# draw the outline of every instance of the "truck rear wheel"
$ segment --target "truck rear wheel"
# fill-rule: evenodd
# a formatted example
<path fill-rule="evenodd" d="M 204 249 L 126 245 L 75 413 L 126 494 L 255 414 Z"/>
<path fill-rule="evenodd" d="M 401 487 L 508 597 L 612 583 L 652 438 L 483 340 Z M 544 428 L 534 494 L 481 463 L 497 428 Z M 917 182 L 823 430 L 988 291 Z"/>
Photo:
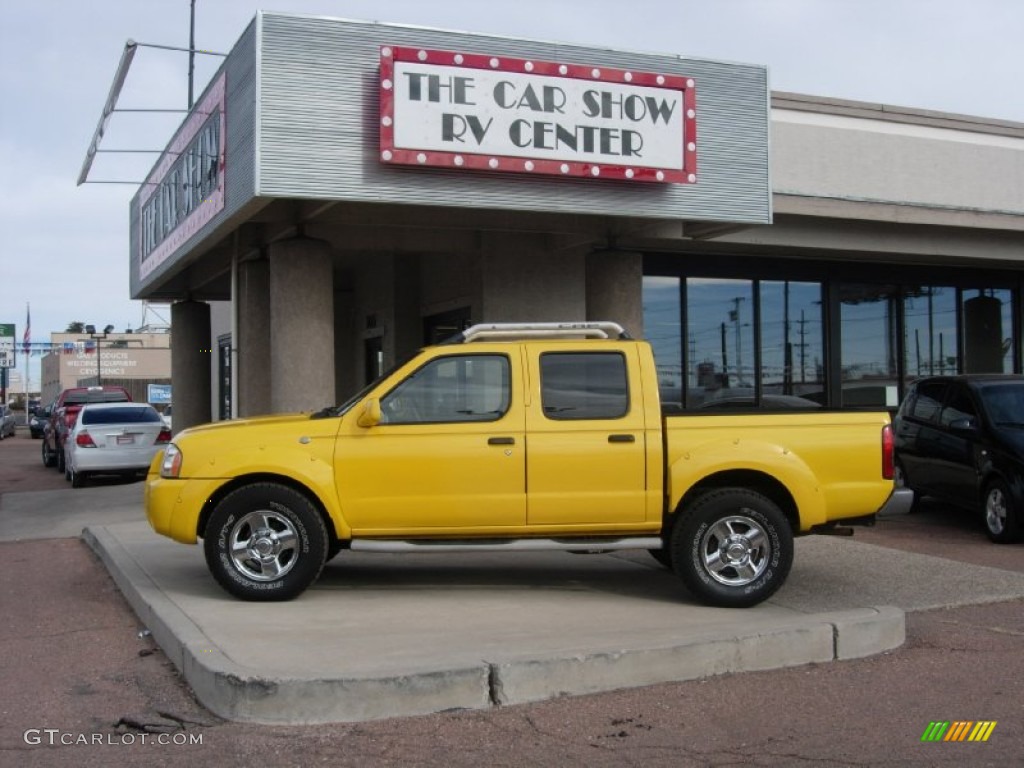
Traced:
<path fill-rule="evenodd" d="M 793 537 L 789 522 L 776 504 L 762 494 L 743 488 L 724 488 L 703 494 L 685 509 L 672 531 L 671 546 L 673 568 L 690 592 L 702 603 L 719 607 L 750 607 L 768 598 L 785 582 L 792 564 L 794 551 Z"/>
<path fill-rule="evenodd" d="M 234 490 L 216 506 L 207 525 L 204 541 L 204 550 L 209 569 L 220 585 L 231 594 L 244 600 L 261 601 L 280 601 L 292 599 L 300 594 L 318 578 L 325 563 L 328 549 L 326 528 L 318 511 L 304 495 L 290 488 L 272 483 L 260 483 Z"/>

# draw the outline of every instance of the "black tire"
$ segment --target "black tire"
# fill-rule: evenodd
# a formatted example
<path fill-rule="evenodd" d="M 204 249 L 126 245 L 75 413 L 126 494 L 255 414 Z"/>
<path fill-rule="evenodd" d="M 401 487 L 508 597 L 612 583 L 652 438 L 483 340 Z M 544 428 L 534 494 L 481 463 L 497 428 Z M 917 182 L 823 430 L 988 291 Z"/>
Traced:
<path fill-rule="evenodd" d="M 42 442 L 41 451 L 43 466 L 51 468 L 56 465 L 57 458 L 55 452 L 51 451 L 45 437 L 44 437 Z"/>
<path fill-rule="evenodd" d="M 326 561 L 328 541 L 325 525 L 318 511 L 304 495 L 290 488 L 272 483 L 260 483 L 234 490 L 216 506 L 208 522 L 204 536 L 204 549 L 208 566 L 215 579 L 227 592 L 241 599 L 255 601 L 288 601 L 300 594 L 318 578 Z M 232 548 L 232 542 L 250 544 L 246 549 Z"/>
<path fill-rule="evenodd" d="M 793 535 L 789 522 L 776 504 L 762 494 L 743 488 L 724 488 L 701 495 L 684 509 L 671 535 L 673 569 L 690 592 L 702 603 L 718 607 L 751 607 L 770 597 L 785 581 L 792 565 L 794 553 Z M 713 562 L 721 563 L 713 568 Z"/>
<path fill-rule="evenodd" d="M 672 551 L 670 546 L 666 545 L 661 549 L 654 550 L 656 549 L 647 550 L 651 557 L 658 563 L 666 568 L 671 569 L 673 568 L 672 561 Z"/>
<path fill-rule="evenodd" d="M 1005 482 L 997 478 L 990 481 L 986 487 L 983 499 L 983 517 L 988 537 L 995 543 L 1014 543 L 1021 540 L 1021 515 Z"/>
<path fill-rule="evenodd" d="M 70 481 L 73 488 L 82 488 L 86 483 L 87 477 L 85 473 L 72 470 L 70 470 Z"/>
<path fill-rule="evenodd" d="M 57 471 L 62 473 L 66 471 L 66 465 L 65 456 L 62 448 L 58 447 L 56 451 L 56 467 Z"/>
<path fill-rule="evenodd" d="M 326 561 L 328 562 L 338 555 L 343 548 L 344 544 L 342 541 L 334 537 L 330 537 L 327 552 Z"/>

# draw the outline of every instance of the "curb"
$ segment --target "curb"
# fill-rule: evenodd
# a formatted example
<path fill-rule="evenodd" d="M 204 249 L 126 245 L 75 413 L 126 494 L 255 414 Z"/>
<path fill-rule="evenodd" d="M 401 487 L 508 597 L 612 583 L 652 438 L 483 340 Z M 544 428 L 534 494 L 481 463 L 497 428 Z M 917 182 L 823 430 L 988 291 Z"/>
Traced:
<path fill-rule="evenodd" d="M 136 614 L 191 687 L 197 699 L 215 715 L 231 720 L 273 724 L 309 724 L 360 721 L 427 714 L 451 709 L 479 709 L 670 682 L 677 682 L 728 673 L 766 670 L 869 656 L 901 646 L 905 639 L 905 613 L 891 606 L 809 615 L 764 631 L 752 625 L 748 633 L 694 635 L 674 644 L 573 655 L 556 655 L 495 661 L 471 660 L 459 668 L 368 678 L 354 676 L 326 679 L 267 676 L 231 660 L 167 595 L 123 545 L 104 527 L 88 527 L 81 533 L 85 542 L 99 556 Z"/>

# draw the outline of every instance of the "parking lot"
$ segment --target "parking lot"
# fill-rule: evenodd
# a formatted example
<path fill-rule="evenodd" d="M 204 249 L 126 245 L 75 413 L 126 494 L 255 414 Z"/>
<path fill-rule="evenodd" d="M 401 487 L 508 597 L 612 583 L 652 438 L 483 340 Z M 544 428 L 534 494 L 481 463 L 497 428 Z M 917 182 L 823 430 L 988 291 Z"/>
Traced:
<path fill-rule="evenodd" d="M 246 765 L 257 759 L 276 766 L 328 761 L 344 765 L 617 765 L 639 763 L 658 765 L 870 765 L 1013 764 L 1024 751 L 1024 700 L 1017 682 L 1024 672 L 1024 600 L 988 604 L 991 595 L 977 594 L 980 605 L 907 613 L 907 644 L 892 652 L 865 659 L 733 675 L 520 705 L 349 725 L 265 726 L 222 722 L 195 703 L 161 652 L 153 645 L 95 557 L 75 538 L 83 525 L 141 517 L 141 484 L 116 480 L 72 490 L 59 473 L 42 467 L 36 442 L 21 434 L 0 444 L 0 550 L 11 567 L 3 583 L 2 675 L 6 688 L 0 749 L 19 765 L 126 765 L 142 759 L 165 766 L 193 763 L 215 748 L 219 765 Z M 967 564 L 1024 574 L 1024 547 L 991 545 L 980 526 L 959 512 L 927 505 L 920 514 L 884 521 L 854 537 L 883 561 L 919 557 L 937 573 Z M 985 744 L 922 744 L 921 733 L 934 720 L 994 720 L 998 724 Z M 24 732 L 35 727 L 70 734 L 104 734 L 111 743 L 55 746 L 26 743 Z M 203 744 L 141 744 L 143 734 L 201 735 Z M 11 521 L 35 509 L 46 515 L 32 535 L 23 523 L 16 533 Z M 884 589 L 886 585 L 863 583 L 864 590 Z"/>

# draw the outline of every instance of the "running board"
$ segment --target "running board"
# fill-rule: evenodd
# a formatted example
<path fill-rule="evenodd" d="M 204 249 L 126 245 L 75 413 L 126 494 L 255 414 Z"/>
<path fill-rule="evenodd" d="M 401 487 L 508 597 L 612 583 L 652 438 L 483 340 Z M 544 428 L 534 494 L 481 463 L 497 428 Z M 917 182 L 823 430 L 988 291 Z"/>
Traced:
<path fill-rule="evenodd" d="M 350 549 L 356 551 L 391 553 L 532 551 L 559 551 L 582 552 L 636 549 L 658 550 L 663 548 L 663 540 L 659 537 L 633 537 L 612 538 L 594 537 L 546 539 L 533 538 L 519 539 L 476 539 L 443 540 L 437 539 L 405 540 L 377 539 L 352 539 Z"/>

